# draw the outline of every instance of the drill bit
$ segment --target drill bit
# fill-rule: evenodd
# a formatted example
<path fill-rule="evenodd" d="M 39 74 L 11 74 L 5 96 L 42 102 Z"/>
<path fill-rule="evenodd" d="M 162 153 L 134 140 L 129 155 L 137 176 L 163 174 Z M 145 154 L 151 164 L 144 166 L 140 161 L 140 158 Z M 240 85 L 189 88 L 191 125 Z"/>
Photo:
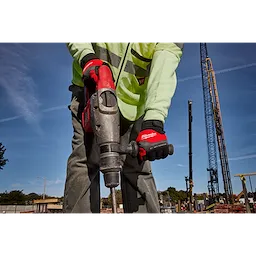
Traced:
<path fill-rule="evenodd" d="M 116 198 L 115 187 L 111 187 L 113 188 L 110 188 L 112 200 L 112 213 L 117 213 L 117 207 Z"/>

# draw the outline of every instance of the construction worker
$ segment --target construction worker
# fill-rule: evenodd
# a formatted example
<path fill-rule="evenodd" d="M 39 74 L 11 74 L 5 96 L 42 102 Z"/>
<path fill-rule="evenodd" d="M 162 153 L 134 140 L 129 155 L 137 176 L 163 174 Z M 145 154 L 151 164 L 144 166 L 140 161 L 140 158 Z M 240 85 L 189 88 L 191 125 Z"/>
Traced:
<path fill-rule="evenodd" d="M 140 157 L 141 161 L 128 155 L 123 157 L 123 169 L 121 173 L 121 185 L 124 213 L 159 213 L 160 209 L 157 191 L 151 168 L 150 161 L 167 158 L 169 148 L 160 144 L 168 141 L 164 129 L 164 123 L 167 117 L 169 107 L 176 88 L 176 71 L 182 55 L 183 44 L 177 43 L 68 43 L 67 46 L 73 58 L 73 76 L 72 85 L 68 88 L 72 93 L 72 98 L 70 106 L 73 128 L 72 151 L 67 164 L 67 172 L 64 195 L 64 213 L 100 213 L 100 194 L 99 155 L 94 136 L 84 132 L 81 122 L 81 115 L 85 106 L 84 93 L 84 86 L 93 92 L 95 88 L 95 78 L 91 77 L 88 71 L 107 63 L 112 71 L 115 82 L 119 108 L 121 117 L 120 124 L 121 145 L 127 145 L 131 140 L 136 140 L 140 148 Z M 154 151 L 150 150 L 151 143 L 159 146 Z"/>

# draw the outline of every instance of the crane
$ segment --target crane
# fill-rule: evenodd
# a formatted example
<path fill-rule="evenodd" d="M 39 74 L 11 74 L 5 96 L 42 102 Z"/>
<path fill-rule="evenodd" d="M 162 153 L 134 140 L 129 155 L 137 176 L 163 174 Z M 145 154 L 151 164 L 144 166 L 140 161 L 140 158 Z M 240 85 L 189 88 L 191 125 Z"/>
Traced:
<path fill-rule="evenodd" d="M 227 152 L 224 137 L 224 132 L 221 113 L 218 93 L 215 75 L 213 68 L 212 62 L 208 55 L 207 47 L 206 43 L 200 43 L 200 51 L 201 65 L 202 81 L 204 101 L 204 105 L 205 121 L 207 140 L 208 156 L 208 162 L 209 166 L 207 169 L 209 173 L 208 189 L 210 198 L 210 203 L 218 202 L 219 198 L 219 191 L 218 170 L 217 161 L 216 138 L 217 140 L 218 148 L 223 180 L 226 201 L 233 204 L 233 193 L 230 175 Z"/>

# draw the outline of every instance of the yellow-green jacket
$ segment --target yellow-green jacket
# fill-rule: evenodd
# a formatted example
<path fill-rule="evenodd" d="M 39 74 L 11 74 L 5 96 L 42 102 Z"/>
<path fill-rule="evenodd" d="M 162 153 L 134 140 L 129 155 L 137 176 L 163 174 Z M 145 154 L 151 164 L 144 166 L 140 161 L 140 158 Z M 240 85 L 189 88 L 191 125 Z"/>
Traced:
<path fill-rule="evenodd" d="M 90 53 L 95 53 L 97 57 L 108 63 L 111 67 L 115 81 L 119 108 L 124 117 L 131 121 L 135 121 L 145 113 L 144 120 L 159 120 L 164 122 L 167 116 L 169 107 L 176 88 L 177 79 L 176 78 L 176 72 L 182 53 L 183 44 L 173 43 L 68 43 L 67 45 L 70 52 L 74 59 L 73 64 L 73 78 L 72 82 L 76 85 L 83 87 L 82 76 L 82 70 L 80 66 L 81 61 L 84 56 Z"/>

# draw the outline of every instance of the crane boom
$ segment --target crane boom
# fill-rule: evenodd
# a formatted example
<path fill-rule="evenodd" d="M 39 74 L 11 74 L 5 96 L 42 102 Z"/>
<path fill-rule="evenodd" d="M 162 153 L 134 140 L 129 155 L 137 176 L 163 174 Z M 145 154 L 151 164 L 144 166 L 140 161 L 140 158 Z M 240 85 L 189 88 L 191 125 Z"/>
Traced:
<path fill-rule="evenodd" d="M 207 51 L 207 47 L 205 43 L 200 43 L 200 54 L 201 62 L 202 84 L 203 88 L 204 106 L 205 123 L 206 131 L 207 142 L 208 158 L 208 166 L 207 170 L 209 173 L 208 187 L 210 204 L 214 203 L 214 202 L 218 201 L 219 197 L 219 192 L 218 171 L 217 160 L 215 132 L 214 121 L 213 109 L 212 100 L 209 88 L 208 78 L 207 63 L 208 52 Z"/>
<path fill-rule="evenodd" d="M 211 111 L 212 124 L 214 121 L 215 127 L 215 135 L 214 132 L 214 127 L 210 127 L 211 129 L 206 125 L 208 127 L 207 132 L 211 133 L 208 137 L 212 139 L 216 136 L 217 140 L 220 161 L 222 172 L 223 180 L 225 195 L 227 202 L 233 203 L 233 193 L 230 175 L 229 165 L 228 161 L 228 157 L 224 137 L 224 132 L 220 107 L 220 104 L 217 87 L 215 75 L 211 59 L 208 56 L 206 44 L 200 44 L 201 59 L 201 63 L 203 82 L 203 87 L 204 91 L 209 91 L 204 93 L 209 98 L 204 97 L 205 105 L 207 105 L 207 109 L 205 108 L 207 114 Z M 217 174 L 217 168 L 216 145 L 215 148 L 215 153 L 212 144 L 210 144 L 212 152 L 208 150 L 209 158 L 213 157 L 216 165 L 216 176 Z M 215 155 L 210 155 L 213 151 Z M 210 181 L 211 184 L 211 178 Z"/>

